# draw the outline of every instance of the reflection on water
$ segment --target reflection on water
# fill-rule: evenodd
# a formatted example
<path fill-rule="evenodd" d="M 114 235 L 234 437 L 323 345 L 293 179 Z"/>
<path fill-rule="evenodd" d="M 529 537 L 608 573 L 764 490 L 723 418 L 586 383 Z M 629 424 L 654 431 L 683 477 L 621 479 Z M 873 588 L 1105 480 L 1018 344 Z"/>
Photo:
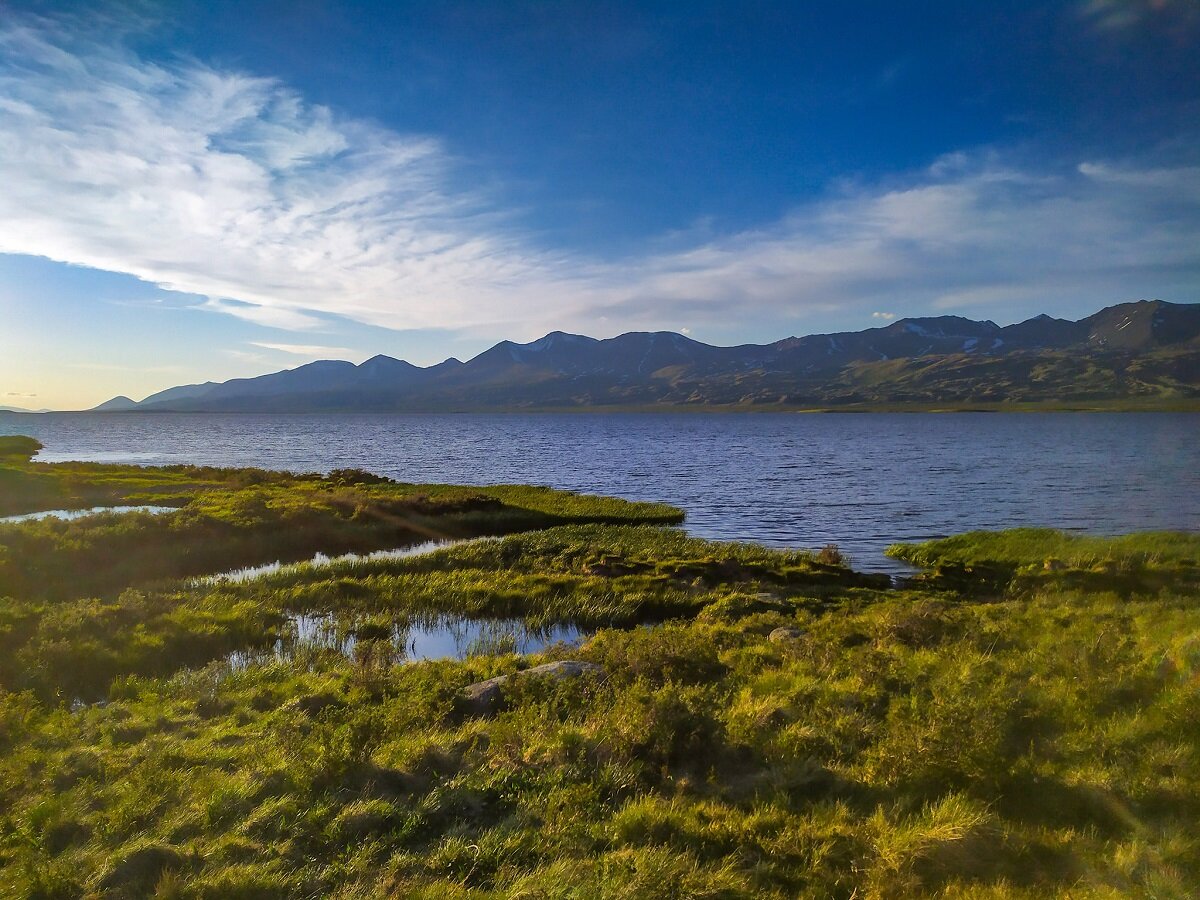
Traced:
<path fill-rule="evenodd" d="M 400 548 L 380 550 L 364 554 L 348 553 L 331 557 L 318 551 L 310 560 L 292 563 L 275 562 L 231 570 L 223 573 L 193 579 L 193 584 L 206 585 L 221 583 L 241 583 L 275 574 L 296 572 L 315 567 L 324 568 L 349 568 L 378 561 L 400 559 L 423 555 L 447 547 L 467 542 L 462 540 L 432 540 Z M 489 540 L 481 538 L 476 540 Z"/>
<path fill-rule="evenodd" d="M 586 634 L 573 625 L 531 626 L 519 620 L 472 620 L 459 617 L 442 616 L 397 621 L 386 627 L 373 623 L 355 625 L 326 614 L 292 614 L 288 619 L 285 635 L 270 647 L 236 651 L 227 658 L 232 667 L 243 668 L 251 664 L 289 660 L 301 650 L 331 650 L 354 660 L 359 642 L 385 643 L 394 660 L 463 659 L 469 656 L 516 653 L 521 655 L 535 653 L 557 643 L 576 644 Z"/>
<path fill-rule="evenodd" d="M 516 619 L 476 620 L 444 615 L 417 616 L 396 620 L 385 626 L 375 622 L 356 622 L 326 614 L 289 614 L 283 636 L 268 647 L 241 649 L 230 654 L 227 661 L 236 669 L 259 663 L 289 660 L 300 651 L 330 650 L 355 660 L 358 645 L 387 646 L 389 661 L 410 661 L 428 659 L 462 659 L 472 655 L 531 654 L 557 643 L 576 644 L 585 633 L 571 624 L 536 627 Z M 277 574 L 304 571 L 313 567 L 350 568 L 379 561 L 416 557 L 469 540 L 430 541 L 406 547 L 363 554 L 350 553 L 332 557 L 318 552 L 310 561 L 286 564 L 278 562 L 241 569 L 193 580 L 193 584 L 240 583 Z M 494 540 L 486 537 L 471 541 Z"/>
<path fill-rule="evenodd" d="M 85 509 L 65 510 L 52 510 L 0 517 L 0 523 L 15 523 L 52 518 L 64 520 L 74 520 L 89 516 L 103 514 L 120 514 L 138 512 L 142 512 L 154 514 L 164 514 L 178 511 L 178 507 L 173 507 L 146 505 L 136 505 L 132 506 L 99 506 Z"/>

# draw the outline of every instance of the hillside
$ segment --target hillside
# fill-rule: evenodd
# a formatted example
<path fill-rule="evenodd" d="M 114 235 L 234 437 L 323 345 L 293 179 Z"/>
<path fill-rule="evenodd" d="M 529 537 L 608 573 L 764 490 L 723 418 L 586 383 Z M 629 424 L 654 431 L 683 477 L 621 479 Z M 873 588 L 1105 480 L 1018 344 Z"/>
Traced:
<path fill-rule="evenodd" d="M 605 341 L 557 331 L 527 345 L 504 341 L 464 363 L 452 358 L 427 369 L 381 355 L 360 364 L 327 360 L 255 378 L 174 387 L 135 403 L 121 396 L 99 406 L 96 411 L 393 411 L 586 408 L 591 407 L 852 407 L 857 405 L 1119 403 L 1136 405 L 1200 403 L 1200 304 L 1174 304 L 1155 300 L 1115 305 L 1077 322 L 1041 316 L 1010 326 L 952 316 L 906 319 L 865 331 L 788 338 L 768 345 L 711 346 L 674 333 L 628 333 Z"/>

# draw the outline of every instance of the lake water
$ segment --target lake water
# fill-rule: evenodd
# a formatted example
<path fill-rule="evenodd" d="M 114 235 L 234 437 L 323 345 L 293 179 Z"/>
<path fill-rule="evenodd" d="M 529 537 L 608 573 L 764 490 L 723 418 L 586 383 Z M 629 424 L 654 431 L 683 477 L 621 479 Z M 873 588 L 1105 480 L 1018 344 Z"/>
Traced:
<path fill-rule="evenodd" d="M 385 637 L 393 659 L 411 661 L 434 659 L 463 659 L 467 656 L 514 653 L 525 655 L 539 652 L 554 644 L 577 645 L 587 634 L 573 625 L 554 625 L 538 628 L 514 619 L 472 620 L 456 617 L 433 617 L 428 619 L 393 624 Z M 288 637 L 269 648 L 234 651 L 227 660 L 236 669 L 257 663 L 289 659 L 300 649 L 331 649 L 353 660 L 359 639 L 352 626 L 331 615 L 295 614 L 289 616 Z"/>
<path fill-rule="evenodd" d="M 33 521 L 51 518 L 56 518 L 68 521 L 101 514 L 119 514 L 137 512 L 144 512 L 154 514 L 164 514 L 177 511 L 175 507 L 140 505 L 128 505 L 126 506 L 100 506 L 84 509 L 64 510 L 47 510 L 23 514 L 0 517 L 0 524 Z"/>
<path fill-rule="evenodd" d="M 332 568 L 342 572 L 352 572 L 359 566 L 370 566 L 377 562 L 422 556 L 442 548 L 467 542 L 450 540 L 432 540 L 409 546 L 375 551 L 362 554 L 348 553 L 331 557 L 319 552 L 307 561 L 286 563 L 279 561 L 240 568 L 221 573 L 202 576 L 192 580 L 198 584 L 217 584 L 221 582 L 241 583 L 282 573 L 304 572 L 316 568 Z M 486 537 L 475 540 L 492 540 Z"/>
<path fill-rule="evenodd" d="M 521 482 L 677 504 L 688 512 L 687 529 L 705 537 L 751 540 L 785 548 L 838 544 L 859 568 L 893 570 L 881 553 L 890 542 L 927 539 L 972 529 L 1035 525 L 1102 533 L 1164 528 L 1200 529 L 1200 415 L 1183 413 L 889 414 L 568 414 L 328 415 L 80 414 L 0 415 L 0 434 L 31 434 L 48 446 L 38 459 L 255 466 L 305 471 L 358 466 L 405 481 L 477 484 Z"/>

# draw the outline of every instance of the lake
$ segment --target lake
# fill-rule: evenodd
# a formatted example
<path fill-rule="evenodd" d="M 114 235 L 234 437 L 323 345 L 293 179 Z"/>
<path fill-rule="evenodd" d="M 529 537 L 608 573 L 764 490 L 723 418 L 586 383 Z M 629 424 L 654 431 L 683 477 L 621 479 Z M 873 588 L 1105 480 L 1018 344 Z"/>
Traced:
<path fill-rule="evenodd" d="M 704 413 L 223 415 L 215 414 L 0 414 L 0 434 L 30 434 L 48 446 L 38 459 L 252 466 L 308 471 L 361 467 L 405 481 L 475 484 L 522 482 L 675 504 L 687 510 L 689 531 L 705 537 L 750 540 L 781 547 L 816 547 L 836 542 L 861 569 L 896 571 L 881 555 L 890 542 L 921 540 L 974 529 L 1037 525 L 1099 533 L 1200 528 L 1200 415 L 1187 413 L 871 414 Z"/>

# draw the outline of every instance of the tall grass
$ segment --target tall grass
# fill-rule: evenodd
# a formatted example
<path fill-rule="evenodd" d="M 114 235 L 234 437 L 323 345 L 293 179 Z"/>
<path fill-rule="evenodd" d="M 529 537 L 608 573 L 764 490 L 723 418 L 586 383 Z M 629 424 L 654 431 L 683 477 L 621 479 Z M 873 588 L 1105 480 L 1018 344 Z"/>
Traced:
<path fill-rule="evenodd" d="M 133 516 L 0 529 L 0 898 L 432 897 L 483 898 L 899 898 L 1186 897 L 1200 895 L 1200 633 L 1195 536 L 1164 534 L 1097 539 L 1033 530 L 965 536 L 894 551 L 932 570 L 926 580 L 901 591 L 850 571 L 834 556 L 701 541 L 650 523 L 672 519 L 666 510 L 525 489 L 464 489 L 379 483 L 347 469 L 330 479 L 201 471 L 136 472 L 74 468 L 80 498 L 106 479 L 174 483 L 185 508 L 168 519 Z M 584 645 L 522 659 L 498 627 L 461 660 L 402 661 L 386 638 L 396 625 L 444 615 L 535 624 L 587 623 L 597 631 Z M 189 577 L 300 552 L 374 549 L 399 533 L 479 529 L 481 520 L 499 531 L 536 522 L 559 527 L 446 547 L 423 556 L 292 567 L 252 580 L 196 583 Z M 468 684 L 569 655 L 602 667 L 578 679 L 509 678 L 496 713 L 470 716 L 459 695 Z M 355 635 L 354 653 L 317 643 L 246 665 L 229 662 L 231 649 L 271 645 L 298 612 L 320 616 L 336 636 Z M 3 471 L 58 480 L 20 460 Z M 622 525 L 579 524 L 588 513 Z"/>
<path fill-rule="evenodd" d="M 1151 600 L 1056 592 L 1030 599 L 978 604 L 932 602 L 911 594 L 735 616 L 711 606 L 694 618 L 629 632 L 605 629 L 573 656 L 603 665 L 604 678 L 560 682 L 517 681 L 494 719 L 462 719 L 454 695 L 466 684 L 527 664 L 505 654 L 373 668 L 338 654 L 318 654 L 236 670 L 219 663 L 165 677 L 115 678 L 106 704 L 72 712 L 19 693 L 0 694 L 0 854 L 18 895 L 108 890 L 110 896 L 358 896 L 903 897 L 1190 896 L 1200 884 L 1200 751 L 1197 746 L 1200 611 L 1191 597 L 1166 592 Z M 801 633 L 785 644 L 767 638 L 784 623 Z"/>

